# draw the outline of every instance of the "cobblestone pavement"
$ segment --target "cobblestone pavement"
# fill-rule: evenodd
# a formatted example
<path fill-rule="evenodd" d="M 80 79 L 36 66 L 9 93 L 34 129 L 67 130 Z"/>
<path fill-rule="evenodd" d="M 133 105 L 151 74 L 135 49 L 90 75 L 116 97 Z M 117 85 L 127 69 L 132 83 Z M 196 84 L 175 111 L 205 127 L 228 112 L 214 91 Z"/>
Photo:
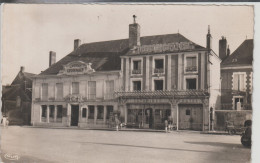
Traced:
<path fill-rule="evenodd" d="M 240 135 L 215 135 L 201 134 L 198 132 L 173 132 L 169 133 L 153 132 L 104 131 L 94 130 L 53 129 L 41 128 L 30 128 L 14 126 L 10 126 L 7 128 L 1 128 L 1 155 L 4 162 L 50 162 L 74 162 L 93 162 L 126 163 L 139 162 L 143 163 L 148 162 L 191 162 L 195 163 L 222 162 L 250 162 L 250 158 L 251 150 L 242 146 L 240 142 Z M 3 156 L 7 154 L 14 154 L 19 156 L 18 161 L 14 160 L 10 161 Z"/>

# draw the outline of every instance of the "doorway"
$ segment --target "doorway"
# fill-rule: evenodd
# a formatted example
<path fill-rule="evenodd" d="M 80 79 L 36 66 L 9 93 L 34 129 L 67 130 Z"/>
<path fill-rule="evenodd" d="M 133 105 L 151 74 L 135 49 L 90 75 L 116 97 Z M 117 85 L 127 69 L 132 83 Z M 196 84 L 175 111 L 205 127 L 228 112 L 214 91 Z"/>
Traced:
<path fill-rule="evenodd" d="M 78 126 L 79 116 L 79 105 L 71 105 L 71 126 Z"/>
<path fill-rule="evenodd" d="M 146 124 L 150 127 L 148 128 L 153 128 L 153 112 L 152 108 L 147 108 L 149 109 L 145 109 L 145 124 Z"/>

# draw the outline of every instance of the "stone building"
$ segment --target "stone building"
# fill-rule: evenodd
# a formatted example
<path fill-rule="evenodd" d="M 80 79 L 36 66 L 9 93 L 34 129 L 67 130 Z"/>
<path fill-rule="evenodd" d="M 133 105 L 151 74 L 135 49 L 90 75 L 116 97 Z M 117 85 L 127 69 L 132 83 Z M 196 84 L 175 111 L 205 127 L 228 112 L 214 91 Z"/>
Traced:
<path fill-rule="evenodd" d="M 24 71 L 25 67 L 21 67 L 19 72 L 15 78 L 12 82 L 11 85 L 7 85 L 2 87 L 2 115 L 7 116 L 9 120 L 9 124 L 12 125 L 29 125 L 30 123 L 31 115 L 32 85 L 32 77 L 36 74 L 29 73 Z"/>
<path fill-rule="evenodd" d="M 251 119 L 252 115 L 252 91 L 253 85 L 252 81 L 253 77 L 253 69 L 252 65 L 253 57 L 253 39 L 246 39 L 231 55 L 229 49 L 227 45 L 227 40 L 223 37 L 219 42 L 219 51 L 220 51 L 219 55 L 222 60 L 221 65 L 221 106 L 220 110 L 216 111 L 217 118 L 216 119 L 216 124 L 217 128 L 223 128 L 226 121 L 231 121 L 236 125 L 242 125 L 247 120 Z"/>
<path fill-rule="evenodd" d="M 33 85 L 32 124 L 38 125 L 78 126 L 83 127 L 108 127 L 107 121 L 109 115 L 112 110 L 118 112 L 119 119 L 129 127 L 160 129 L 164 127 L 164 120 L 169 120 L 179 129 L 204 130 L 209 130 L 211 126 L 210 115 L 210 110 L 218 109 L 220 105 L 220 58 L 211 50 L 211 35 L 209 29 L 206 38 L 206 47 L 203 47 L 189 40 L 179 33 L 174 34 L 147 36 L 141 37 L 140 27 L 134 16 L 134 23 L 129 25 L 129 38 L 125 39 L 84 44 L 80 45 L 78 40 L 75 41 L 75 50 L 58 62 L 53 64 L 46 70 L 34 78 Z"/>

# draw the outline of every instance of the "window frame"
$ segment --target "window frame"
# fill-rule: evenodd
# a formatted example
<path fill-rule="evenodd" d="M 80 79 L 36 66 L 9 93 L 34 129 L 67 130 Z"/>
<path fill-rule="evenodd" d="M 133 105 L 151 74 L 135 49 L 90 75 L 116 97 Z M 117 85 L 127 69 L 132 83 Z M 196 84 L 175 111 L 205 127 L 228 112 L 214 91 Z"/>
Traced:
<path fill-rule="evenodd" d="M 233 72 L 232 77 L 232 90 L 238 91 L 246 91 L 247 89 L 247 73 L 245 72 Z M 235 75 L 238 75 L 238 80 L 240 80 L 240 75 L 244 75 L 244 80 L 243 85 L 244 83 L 244 88 L 245 89 L 241 90 L 240 85 L 238 85 L 238 89 L 235 89 L 234 80 Z"/>
<path fill-rule="evenodd" d="M 131 66 L 130 64 L 131 71 L 131 75 L 142 75 L 143 73 L 143 57 L 132 57 L 131 60 Z M 141 67 L 140 68 L 141 72 L 142 73 L 138 74 L 133 73 L 134 67 L 134 61 L 141 61 Z"/>
<path fill-rule="evenodd" d="M 193 53 L 191 54 L 185 54 L 184 59 L 184 73 L 187 74 L 191 74 L 198 73 L 198 55 L 196 52 L 195 54 Z M 189 58 L 190 57 L 196 57 L 196 71 L 186 71 L 187 63 L 187 58 Z"/>
<path fill-rule="evenodd" d="M 134 90 L 134 82 L 139 81 L 141 82 L 141 90 L 138 91 L 140 91 L 144 90 L 143 89 L 142 83 L 143 84 L 142 78 L 137 78 L 139 79 L 135 78 L 136 79 L 131 78 L 130 81 L 131 82 L 130 89 L 132 91 L 137 91 L 139 90 Z"/>
<path fill-rule="evenodd" d="M 198 90 L 199 83 L 198 82 L 198 75 L 187 75 L 189 76 L 184 76 L 184 81 L 185 81 L 183 85 L 183 89 L 186 90 L 190 90 L 188 89 L 187 88 L 187 79 L 196 79 L 196 89 L 192 89 L 194 90 Z"/>
<path fill-rule="evenodd" d="M 152 71 L 152 75 L 159 74 L 165 74 L 165 68 L 166 70 L 165 61 L 165 55 L 161 56 L 153 56 L 152 66 L 152 70 L 150 71 Z M 153 72 L 155 71 L 155 60 L 158 60 L 161 59 L 163 60 L 163 73 L 157 73 Z"/>

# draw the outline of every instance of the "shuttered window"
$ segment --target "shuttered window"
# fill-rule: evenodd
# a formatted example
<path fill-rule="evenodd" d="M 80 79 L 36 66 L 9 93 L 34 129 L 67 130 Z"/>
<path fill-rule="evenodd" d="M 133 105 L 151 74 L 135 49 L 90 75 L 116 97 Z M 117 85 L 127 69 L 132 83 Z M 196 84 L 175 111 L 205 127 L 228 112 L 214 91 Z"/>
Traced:
<path fill-rule="evenodd" d="M 233 90 L 241 91 L 245 91 L 246 89 L 246 74 L 242 73 L 244 74 L 233 74 Z"/>
<path fill-rule="evenodd" d="M 72 82 L 72 94 L 79 94 L 79 82 Z"/>
<path fill-rule="evenodd" d="M 91 99 L 96 99 L 96 81 L 89 81 L 88 84 L 88 98 Z"/>
<path fill-rule="evenodd" d="M 60 100 L 61 99 L 63 98 L 63 84 L 61 83 L 56 83 L 56 88 L 57 92 L 56 95 L 56 99 Z"/>
<path fill-rule="evenodd" d="M 106 96 L 105 94 L 106 99 L 113 99 L 114 95 L 114 81 L 113 80 L 109 80 L 107 81 L 106 82 Z"/>
<path fill-rule="evenodd" d="M 42 98 L 43 100 L 47 100 L 48 96 L 48 83 L 42 83 Z"/>

